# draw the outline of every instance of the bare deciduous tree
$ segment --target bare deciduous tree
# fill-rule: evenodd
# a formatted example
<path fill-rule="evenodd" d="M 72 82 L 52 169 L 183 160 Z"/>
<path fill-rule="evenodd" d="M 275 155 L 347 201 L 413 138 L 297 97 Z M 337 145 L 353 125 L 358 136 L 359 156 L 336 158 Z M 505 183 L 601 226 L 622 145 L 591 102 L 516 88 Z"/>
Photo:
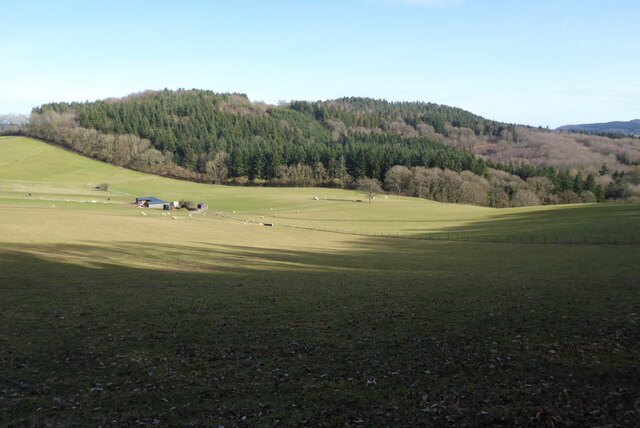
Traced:
<path fill-rule="evenodd" d="M 387 189 L 397 194 L 405 193 L 408 190 L 412 175 L 411 171 L 407 167 L 400 165 L 395 165 L 386 172 L 385 177 L 385 185 Z"/>
<path fill-rule="evenodd" d="M 229 168 L 228 167 L 229 157 L 226 151 L 223 150 L 216 153 L 212 160 L 207 161 L 205 167 L 205 171 L 207 175 L 213 183 L 224 183 L 228 177 Z"/>
<path fill-rule="evenodd" d="M 368 178 L 361 178 L 357 180 L 357 188 L 361 191 L 366 194 L 370 202 L 370 204 L 375 197 L 375 195 L 383 192 L 380 182 L 376 179 Z"/>

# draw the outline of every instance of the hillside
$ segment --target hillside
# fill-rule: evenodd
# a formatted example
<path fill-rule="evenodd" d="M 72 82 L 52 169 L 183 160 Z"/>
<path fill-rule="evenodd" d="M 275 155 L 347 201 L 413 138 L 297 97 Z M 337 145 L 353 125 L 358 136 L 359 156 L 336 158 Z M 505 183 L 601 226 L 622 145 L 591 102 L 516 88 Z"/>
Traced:
<path fill-rule="evenodd" d="M 72 115 L 71 119 L 83 128 L 94 129 L 106 134 L 133 135 L 147 140 L 168 159 L 188 170 L 204 174 L 209 171 L 214 179 L 245 176 L 250 180 L 271 180 L 279 176 L 278 168 L 301 164 L 314 168 L 321 162 L 328 176 L 347 182 L 346 174 L 355 179 L 366 176 L 383 180 L 387 169 L 396 164 L 408 166 L 437 166 L 459 171 L 466 170 L 482 174 L 488 166 L 466 151 L 447 146 L 432 136 L 415 132 L 409 135 L 389 130 L 400 115 L 444 127 L 445 120 L 477 125 L 478 132 L 484 131 L 483 119 L 458 109 L 422 103 L 393 103 L 364 99 L 346 99 L 323 103 L 294 102 L 285 106 L 271 106 L 251 103 L 243 94 L 219 94 L 208 91 L 164 91 L 138 94 L 122 99 L 80 104 L 49 104 L 33 110 L 39 116 L 52 112 Z M 224 174 L 219 169 L 221 161 L 225 168 Z M 39 120 L 32 120 L 37 127 Z"/>
<path fill-rule="evenodd" d="M 391 195 L 386 198 L 379 196 L 373 204 L 359 204 L 354 202 L 367 198 L 362 192 L 344 189 L 219 186 L 178 180 L 137 172 L 85 157 L 51 144 L 25 137 L 0 137 L 0 200 L 4 203 L 48 208 L 53 203 L 59 208 L 101 209 L 121 210 L 128 215 L 138 215 L 127 207 L 136 196 L 151 195 L 167 200 L 187 199 L 197 202 L 206 202 L 213 211 L 220 211 L 232 217 L 236 213 L 239 221 L 263 218 L 280 224 L 315 229 L 341 229 L 345 231 L 419 235 L 440 232 L 463 233 L 470 238 L 486 239 L 488 232 L 476 224 L 495 221 L 502 224 L 502 229 L 490 232 L 504 237 L 508 234 L 528 238 L 533 226 L 520 230 L 518 216 L 524 214 L 542 220 L 534 227 L 539 236 L 567 238 L 585 234 L 584 225 L 592 221 L 578 221 L 573 227 L 565 224 L 568 219 L 577 215 L 576 206 L 557 207 L 545 206 L 499 209 L 467 205 L 435 202 L 422 199 Z M 605 204 L 596 219 L 603 229 L 611 232 L 610 238 L 616 233 L 621 237 L 628 232 L 626 224 L 620 224 L 616 217 L 604 214 L 612 209 Z M 96 189 L 102 182 L 110 186 L 107 192 Z M 554 212 L 553 221 L 545 218 L 549 212 Z M 100 202 L 97 206 L 87 202 L 93 200 Z M 597 230 L 591 225 L 593 238 Z M 629 212 L 634 213 L 633 204 Z"/>
<path fill-rule="evenodd" d="M 603 137 L 564 134 L 491 121 L 458 108 L 423 102 L 390 102 L 365 98 L 349 98 L 314 102 L 298 101 L 276 106 L 250 102 L 245 95 L 196 90 L 141 92 L 124 98 L 85 103 L 53 103 L 34 109 L 27 134 L 63 145 L 86 155 L 141 171 L 202 182 L 287 186 L 318 186 L 354 188 L 360 179 L 371 178 L 381 181 L 388 192 L 442 201 L 500 207 L 626 198 L 633 194 L 640 179 L 637 167 L 640 157 L 640 149 L 628 139 L 613 140 Z"/>
<path fill-rule="evenodd" d="M 560 131 L 568 131 L 589 133 L 598 134 L 629 135 L 640 136 L 640 119 L 634 119 L 636 120 L 624 121 L 617 121 L 602 123 L 583 124 L 575 125 L 567 125 L 556 128 Z"/>
<path fill-rule="evenodd" d="M 341 189 L 217 186 L 143 174 L 84 157 L 60 147 L 24 137 L 0 137 L 0 359 L 0 426 L 187 426 L 435 426 L 444 425 L 533 426 L 633 426 L 638 416 L 639 289 L 640 211 L 638 204 L 586 204 L 498 209 L 436 202 L 394 195 L 361 204 L 362 192 Z M 208 202 L 211 211 L 191 217 L 182 209 L 164 217 L 161 211 L 136 209 L 129 202 L 141 194 Z M 108 181 L 108 192 L 95 188 Z"/>

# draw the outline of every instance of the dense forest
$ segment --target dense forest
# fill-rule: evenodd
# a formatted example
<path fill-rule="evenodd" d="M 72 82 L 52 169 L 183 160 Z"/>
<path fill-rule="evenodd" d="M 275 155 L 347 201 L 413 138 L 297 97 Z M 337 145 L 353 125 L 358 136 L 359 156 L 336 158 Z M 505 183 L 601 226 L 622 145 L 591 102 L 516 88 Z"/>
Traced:
<path fill-rule="evenodd" d="M 28 134 L 64 145 L 87 155 L 132 168 L 180 178 L 217 183 L 353 187 L 359 179 L 370 178 L 383 183 L 388 191 L 450 202 L 461 202 L 495 206 L 504 206 L 600 200 L 628 196 L 628 177 L 624 172 L 616 173 L 616 180 L 598 180 L 599 174 L 570 174 L 568 170 L 549 166 L 487 160 L 475 155 L 472 150 L 449 141 L 464 135 L 484 141 L 507 140 L 516 143 L 519 135 L 516 126 L 488 120 L 461 109 L 431 103 L 411 102 L 390 102 L 365 98 L 347 98 L 319 102 L 295 101 L 277 106 L 252 102 L 243 94 L 223 94 L 199 90 L 141 92 L 124 98 L 82 103 L 52 103 L 33 109 Z M 397 180 L 399 170 L 404 178 Z"/>
<path fill-rule="evenodd" d="M 439 166 L 457 171 L 470 170 L 483 175 L 487 165 L 467 151 L 448 146 L 435 139 L 419 135 L 407 136 L 385 131 L 401 113 L 415 120 L 432 117 L 421 107 L 432 108 L 429 104 L 397 104 L 361 99 L 347 99 L 326 103 L 295 102 L 286 107 L 253 105 L 246 96 L 237 94 L 218 94 L 207 91 L 161 91 L 128 98 L 123 100 L 76 104 L 49 104 L 36 109 L 36 114 L 51 110 L 59 113 L 74 112 L 81 127 L 92 129 L 108 134 L 131 134 L 149 140 L 153 146 L 178 165 L 192 171 L 206 172 L 205 164 L 222 151 L 228 154 L 229 173 L 233 177 L 247 176 L 251 180 L 270 180 L 276 177 L 279 165 L 295 165 L 299 163 L 313 166 L 321 161 L 331 176 L 339 176 L 339 168 L 345 168 L 352 177 L 358 178 L 365 175 L 382 180 L 387 169 L 396 164 L 411 166 Z M 451 120 L 470 122 L 482 120 L 464 111 L 435 106 L 432 122 Z M 344 132 L 334 132 L 338 122 L 344 125 Z M 345 127 L 354 125 L 360 127 L 348 133 Z M 454 112 L 446 115 L 440 112 Z M 371 132 L 379 127 L 381 131 Z"/>

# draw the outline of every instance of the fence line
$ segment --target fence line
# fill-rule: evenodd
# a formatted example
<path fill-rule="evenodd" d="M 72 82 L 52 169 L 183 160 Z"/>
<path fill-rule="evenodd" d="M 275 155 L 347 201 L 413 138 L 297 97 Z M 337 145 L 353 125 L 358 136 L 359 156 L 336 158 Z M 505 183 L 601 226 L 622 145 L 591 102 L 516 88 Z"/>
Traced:
<path fill-rule="evenodd" d="M 614 236 L 604 237 L 578 237 L 538 236 L 507 235 L 503 236 L 478 235 L 458 232 L 448 232 L 413 234 L 397 232 L 372 232 L 330 228 L 318 226 L 304 226 L 293 224 L 279 223 L 275 222 L 274 226 L 347 235 L 399 239 L 453 242 L 508 244 L 564 245 L 638 245 L 640 242 L 639 238 Z M 215 215 L 241 222 L 246 222 L 247 220 L 230 216 L 219 212 Z"/>

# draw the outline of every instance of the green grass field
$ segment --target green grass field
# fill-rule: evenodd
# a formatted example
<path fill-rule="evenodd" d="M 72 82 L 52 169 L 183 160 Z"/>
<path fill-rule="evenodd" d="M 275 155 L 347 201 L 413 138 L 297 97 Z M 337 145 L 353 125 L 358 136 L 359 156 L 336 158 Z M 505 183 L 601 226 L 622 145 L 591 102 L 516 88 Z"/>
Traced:
<path fill-rule="evenodd" d="M 633 425 L 640 417 L 640 205 L 608 204 L 495 209 L 439 203 L 397 196 L 379 197 L 371 204 L 358 192 L 332 189 L 250 188 L 204 185 L 150 176 L 90 160 L 51 145 L 25 138 L 0 136 L 0 426 L 186 426 L 322 426 Z M 210 205 L 206 216 L 176 212 L 176 219 L 130 205 L 136 195 L 174 200 L 186 199 Z M 108 193 L 94 188 L 102 182 L 110 183 Z"/>

